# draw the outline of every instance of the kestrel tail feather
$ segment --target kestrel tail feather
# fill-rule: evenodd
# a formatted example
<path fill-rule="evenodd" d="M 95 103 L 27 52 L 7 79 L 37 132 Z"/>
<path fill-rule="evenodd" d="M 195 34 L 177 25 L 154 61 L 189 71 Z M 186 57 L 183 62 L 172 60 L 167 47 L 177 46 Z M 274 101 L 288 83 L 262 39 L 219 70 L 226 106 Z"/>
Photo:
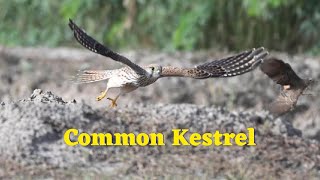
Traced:
<path fill-rule="evenodd" d="M 78 71 L 80 72 L 75 76 L 74 81 L 77 83 L 90 83 L 105 80 L 109 79 L 111 76 L 111 71 L 107 70 L 86 70 L 82 71 Z"/>

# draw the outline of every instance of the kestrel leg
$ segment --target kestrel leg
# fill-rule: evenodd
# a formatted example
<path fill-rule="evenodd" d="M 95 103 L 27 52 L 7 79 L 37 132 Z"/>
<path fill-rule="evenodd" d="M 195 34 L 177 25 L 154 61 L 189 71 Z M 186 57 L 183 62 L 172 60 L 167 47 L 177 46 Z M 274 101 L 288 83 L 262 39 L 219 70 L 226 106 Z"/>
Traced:
<path fill-rule="evenodd" d="M 118 94 L 115 99 L 113 99 L 109 97 L 107 99 L 111 101 L 110 107 L 113 108 L 115 108 L 117 105 L 116 101 L 117 101 L 121 94 Z"/>
<path fill-rule="evenodd" d="M 98 101 L 102 101 L 101 100 L 106 97 L 108 89 L 108 88 L 104 91 L 102 91 L 100 95 L 96 97 L 97 102 Z"/>

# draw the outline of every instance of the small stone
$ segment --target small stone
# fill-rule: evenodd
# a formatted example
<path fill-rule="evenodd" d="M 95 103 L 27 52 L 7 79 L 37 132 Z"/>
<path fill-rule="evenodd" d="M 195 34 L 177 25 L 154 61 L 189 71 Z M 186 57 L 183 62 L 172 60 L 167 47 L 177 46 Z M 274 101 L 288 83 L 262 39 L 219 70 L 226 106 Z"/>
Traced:
<path fill-rule="evenodd" d="M 257 115 L 253 115 L 255 116 L 251 116 L 250 119 L 251 122 L 255 122 L 257 124 L 263 124 L 263 120 L 264 122 L 263 118 Z"/>
<path fill-rule="evenodd" d="M 42 93 L 42 90 L 40 89 L 35 89 L 30 97 L 32 99 L 36 98 L 36 97 Z"/>

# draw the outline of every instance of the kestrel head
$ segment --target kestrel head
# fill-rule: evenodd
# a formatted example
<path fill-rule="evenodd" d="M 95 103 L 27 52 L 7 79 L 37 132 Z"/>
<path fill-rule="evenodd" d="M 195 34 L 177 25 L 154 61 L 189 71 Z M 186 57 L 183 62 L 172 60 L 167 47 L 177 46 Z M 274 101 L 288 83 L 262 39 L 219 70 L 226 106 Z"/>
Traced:
<path fill-rule="evenodd" d="M 150 78 L 154 78 L 156 79 L 160 78 L 162 71 L 162 66 L 155 64 L 150 64 L 152 65 L 148 65 L 145 70 L 147 71 L 150 76 Z"/>

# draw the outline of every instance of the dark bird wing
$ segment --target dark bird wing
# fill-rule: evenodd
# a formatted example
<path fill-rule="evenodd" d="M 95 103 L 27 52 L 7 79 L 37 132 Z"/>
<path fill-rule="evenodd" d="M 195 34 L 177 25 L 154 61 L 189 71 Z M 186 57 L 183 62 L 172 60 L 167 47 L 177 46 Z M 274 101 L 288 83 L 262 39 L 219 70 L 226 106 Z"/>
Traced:
<path fill-rule="evenodd" d="M 179 77 L 189 77 L 197 79 L 215 78 L 222 77 L 228 77 L 237 76 L 243 74 L 252 70 L 256 68 L 269 53 L 263 49 L 265 48 L 261 47 L 257 49 L 254 48 L 250 50 L 239 53 L 239 54 L 220 59 L 211 61 L 197 66 L 193 68 L 185 68 L 169 66 L 163 67 L 162 70 L 161 77 L 170 77 L 174 76 Z"/>
<path fill-rule="evenodd" d="M 270 104 L 268 108 L 270 112 L 277 115 L 281 115 L 286 113 L 294 109 L 296 105 L 299 98 L 309 84 L 307 80 L 301 79 L 293 70 L 289 64 L 284 62 L 281 60 L 274 58 L 271 58 L 264 60 L 260 67 L 263 72 L 276 83 L 283 86 L 280 93 L 276 99 Z"/>
<path fill-rule="evenodd" d="M 103 45 L 90 36 L 86 34 L 84 30 L 80 29 L 70 18 L 69 21 L 69 26 L 74 33 L 74 37 L 81 45 L 90 50 L 101 55 L 108 57 L 114 60 L 122 63 L 128 66 L 136 72 L 136 73 L 141 74 L 146 74 L 146 72 L 143 68 L 129 60 L 129 59 L 113 51 L 107 47 Z"/>
<path fill-rule="evenodd" d="M 286 90 L 282 90 L 280 94 L 278 96 L 273 102 L 269 104 L 268 109 L 270 112 L 276 115 L 282 115 L 294 109 L 296 105 L 300 95 L 301 95 L 303 91 Z"/>
<path fill-rule="evenodd" d="M 274 58 L 270 58 L 263 61 L 260 67 L 261 71 L 263 72 L 276 83 L 282 85 L 282 86 L 287 85 L 295 85 L 301 83 L 303 80 L 294 72 L 292 68 L 289 64 L 284 62 L 281 60 Z"/>

